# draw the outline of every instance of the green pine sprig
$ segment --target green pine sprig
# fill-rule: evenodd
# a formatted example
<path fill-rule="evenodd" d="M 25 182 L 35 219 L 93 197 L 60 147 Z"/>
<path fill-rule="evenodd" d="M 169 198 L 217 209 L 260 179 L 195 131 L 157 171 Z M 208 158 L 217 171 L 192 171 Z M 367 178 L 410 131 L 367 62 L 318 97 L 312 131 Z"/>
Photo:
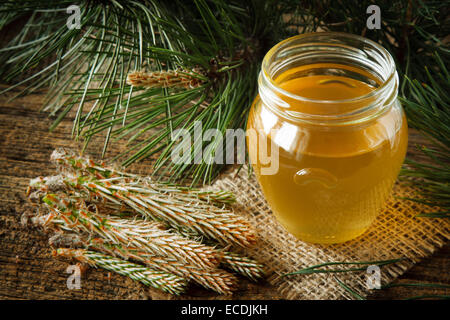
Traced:
<path fill-rule="evenodd" d="M 434 55 L 438 69 L 425 68 L 425 73 L 427 77 L 427 82 L 407 79 L 411 89 L 411 98 L 400 98 L 408 118 L 409 125 L 418 129 L 430 142 L 430 147 L 424 146 L 417 146 L 423 155 L 423 159 L 419 160 L 407 159 L 406 164 L 401 173 L 405 177 L 412 177 L 420 189 L 419 193 L 420 197 L 409 199 L 434 207 L 439 207 L 438 211 L 424 212 L 419 213 L 419 217 L 440 218 L 450 218 L 450 188 L 449 184 L 450 178 L 450 74 L 444 62 L 439 55 Z"/>
<path fill-rule="evenodd" d="M 226 129 L 243 127 L 246 113 L 255 94 L 258 59 L 254 55 L 256 44 L 248 39 L 253 34 L 262 40 L 267 26 L 254 15 L 253 8 L 262 6 L 252 1 L 242 4 L 238 2 L 196 0 L 191 3 L 180 1 L 83 1 L 79 3 L 81 14 L 81 28 L 69 30 L 65 23 L 69 15 L 64 11 L 71 3 L 67 1 L 45 1 L 38 4 L 32 1 L 4 1 L 0 10 L 0 29 L 19 21 L 26 21 L 24 25 L 0 52 L 0 77 L 13 85 L 0 92 L 3 94 L 14 89 L 20 91 L 15 95 L 35 92 L 43 88 L 50 88 L 43 109 L 56 118 L 50 129 L 54 129 L 64 118 L 74 114 L 72 134 L 75 138 L 85 140 L 85 148 L 95 135 L 105 134 L 104 155 L 110 144 L 122 138 L 128 140 L 128 149 L 117 157 L 125 166 L 158 153 L 159 157 L 155 164 L 155 172 L 169 177 L 173 180 L 192 177 L 192 184 L 210 182 L 224 166 L 204 163 L 187 165 L 175 165 L 170 162 L 170 153 L 176 142 L 171 139 L 176 129 L 187 129 L 192 134 L 194 121 L 202 121 L 202 134 L 213 127 L 224 133 Z M 150 89 L 126 84 L 129 72 L 144 70 L 167 72 L 178 69 L 187 71 L 191 76 L 199 79 L 202 85 L 194 87 L 155 87 Z M 214 157 L 221 144 L 213 140 L 207 152 Z M 194 149 L 191 155 L 192 160 L 199 157 L 199 149 Z M 204 141 L 202 149 L 209 144 Z M 261 14 L 265 10 L 256 10 Z"/>
<path fill-rule="evenodd" d="M 285 274 L 282 276 L 288 276 L 302 274 L 329 273 L 341 273 L 357 271 L 362 271 L 367 270 L 367 266 L 370 265 L 382 266 L 390 264 L 394 264 L 400 261 L 405 260 L 405 258 L 398 258 L 394 259 L 371 261 L 367 261 L 345 262 L 328 262 L 311 266 L 306 268 L 301 269 L 297 271 Z M 348 268 L 338 269 L 333 269 L 325 268 L 323 267 L 333 266 L 338 265 L 344 266 L 349 265 L 364 265 L 365 267 Z"/>

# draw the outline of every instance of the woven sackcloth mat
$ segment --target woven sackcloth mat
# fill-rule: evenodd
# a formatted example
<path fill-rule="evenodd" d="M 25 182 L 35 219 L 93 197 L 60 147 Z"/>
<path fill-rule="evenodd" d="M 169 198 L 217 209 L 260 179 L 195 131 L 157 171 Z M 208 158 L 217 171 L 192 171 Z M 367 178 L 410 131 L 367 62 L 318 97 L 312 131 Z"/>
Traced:
<path fill-rule="evenodd" d="M 240 170 L 234 169 L 224 174 L 214 183 L 213 187 L 233 191 L 237 198 L 236 213 L 243 215 L 255 226 L 259 243 L 245 253 L 265 264 L 269 272 L 268 281 L 278 289 L 281 295 L 287 299 L 350 299 L 355 298 L 338 284 L 336 277 L 363 297 L 368 295 L 367 282 L 368 273 L 364 272 L 357 272 L 299 275 L 280 277 L 284 274 L 317 264 L 335 261 L 367 261 L 393 259 L 401 257 L 407 258 L 399 262 L 381 267 L 381 284 L 390 283 L 421 259 L 430 255 L 438 248 L 443 246 L 449 237 L 449 224 L 446 219 L 419 218 L 414 216 L 423 210 L 430 209 L 411 201 L 397 198 L 415 196 L 413 187 L 397 183 L 384 209 L 373 224 L 364 234 L 353 240 L 341 244 L 327 245 L 318 245 L 302 242 L 287 232 L 275 219 L 263 196 L 254 175 L 249 175 L 246 166 Z"/>

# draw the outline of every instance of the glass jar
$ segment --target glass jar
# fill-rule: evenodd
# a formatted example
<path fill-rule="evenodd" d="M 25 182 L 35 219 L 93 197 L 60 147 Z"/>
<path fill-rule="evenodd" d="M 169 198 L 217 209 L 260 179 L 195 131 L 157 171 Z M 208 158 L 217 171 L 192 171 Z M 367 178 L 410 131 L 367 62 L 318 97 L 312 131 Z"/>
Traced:
<path fill-rule="evenodd" d="M 291 233 L 301 240 L 316 243 L 335 243 L 347 241 L 360 235 L 368 228 L 382 208 L 397 177 L 407 149 L 407 122 L 401 106 L 397 99 L 398 77 L 393 59 L 389 53 L 377 43 L 356 35 L 324 32 L 299 35 L 280 42 L 265 55 L 258 81 L 259 93 L 251 108 L 247 126 L 248 132 L 255 131 L 260 140 L 247 140 L 250 159 L 260 185 L 267 201 L 279 222 Z M 262 160 L 262 150 L 272 150 L 271 161 L 278 161 L 275 166 Z M 269 164 L 277 170 L 263 171 Z"/>

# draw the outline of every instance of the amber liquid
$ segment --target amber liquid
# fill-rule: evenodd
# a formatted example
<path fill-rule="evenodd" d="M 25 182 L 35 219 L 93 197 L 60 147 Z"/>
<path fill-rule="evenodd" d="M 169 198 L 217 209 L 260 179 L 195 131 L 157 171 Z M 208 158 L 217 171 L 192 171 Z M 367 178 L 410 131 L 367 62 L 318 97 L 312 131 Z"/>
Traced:
<path fill-rule="evenodd" d="M 362 125 L 352 125 L 335 128 L 294 123 L 275 117 L 257 98 L 250 113 L 248 128 L 256 129 L 260 135 L 268 131 L 266 127 L 269 122 L 272 129 L 278 129 L 278 133 L 265 135 L 269 144 L 274 143 L 279 147 L 279 171 L 273 175 L 261 175 L 262 164 L 256 159 L 251 159 L 261 187 L 267 200 L 278 220 L 287 230 L 301 240 L 316 243 L 335 243 L 347 241 L 360 235 L 368 228 L 382 208 L 391 190 L 405 156 L 407 144 L 407 127 L 405 118 L 400 106 L 395 104 L 383 115 Z M 278 79 L 278 85 L 289 92 L 311 99 L 332 100 L 352 99 L 370 92 L 376 88 L 369 83 L 345 77 L 332 75 L 316 75 L 293 78 L 282 74 Z M 303 101 L 290 101 L 290 108 L 294 111 L 304 111 L 312 107 Z M 345 105 L 337 104 L 330 107 L 334 114 L 338 108 L 351 108 Z M 249 143 L 250 155 L 256 146 Z"/>

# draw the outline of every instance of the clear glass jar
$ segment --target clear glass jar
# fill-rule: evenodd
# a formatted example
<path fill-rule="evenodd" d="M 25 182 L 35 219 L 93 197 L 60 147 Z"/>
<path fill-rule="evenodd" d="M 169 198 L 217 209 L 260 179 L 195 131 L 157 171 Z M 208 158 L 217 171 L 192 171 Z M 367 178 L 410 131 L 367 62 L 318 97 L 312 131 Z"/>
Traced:
<path fill-rule="evenodd" d="M 385 49 L 376 43 L 363 37 L 341 33 L 312 33 L 292 37 L 274 46 L 265 56 L 259 78 L 259 94 L 252 105 L 247 126 L 248 131 L 256 131 L 260 139 L 258 143 L 247 140 L 250 159 L 263 193 L 279 222 L 291 233 L 301 240 L 316 243 L 335 243 L 347 241 L 360 235 L 368 228 L 382 208 L 397 177 L 407 149 L 407 122 L 401 106 L 397 99 L 398 77 L 393 59 Z M 278 170 L 266 174 L 263 169 L 269 165 L 260 159 L 261 142 L 267 143 L 267 150 L 278 150 Z"/>

